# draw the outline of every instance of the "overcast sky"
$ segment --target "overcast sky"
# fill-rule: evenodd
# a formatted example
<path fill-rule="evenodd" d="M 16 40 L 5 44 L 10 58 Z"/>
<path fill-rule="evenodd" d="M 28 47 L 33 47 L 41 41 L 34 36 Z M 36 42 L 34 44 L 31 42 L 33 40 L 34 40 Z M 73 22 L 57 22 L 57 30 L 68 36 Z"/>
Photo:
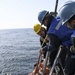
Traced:
<path fill-rule="evenodd" d="M 22 28 L 32 28 L 33 27 L 35 23 L 39 23 L 37 19 L 38 13 L 43 10 L 54 11 L 55 7 L 55 4 L 56 0 L 0 0 L 0 29 L 7 29 Z M 67 1 L 69 0 L 59 0 L 58 5 L 58 11 L 60 7 Z M 75 1 L 75 0 L 72 0 L 74 1 Z"/>

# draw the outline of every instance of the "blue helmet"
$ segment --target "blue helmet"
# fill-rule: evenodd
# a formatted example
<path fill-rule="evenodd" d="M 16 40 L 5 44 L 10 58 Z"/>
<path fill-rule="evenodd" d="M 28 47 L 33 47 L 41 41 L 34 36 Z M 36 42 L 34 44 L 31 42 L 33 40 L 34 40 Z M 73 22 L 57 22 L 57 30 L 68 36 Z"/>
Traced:
<path fill-rule="evenodd" d="M 58 16 L 59 15 L 62 21 L 62 24 L 66 23 L 74 14 L 75 16 L 75 1 L 70 1 L 66 2 L 60 9 L 59 12 Z"/>
<path fill-rule="evenodd" d="M 42 23 L 44 19 L 47 14 L 48 13 L 50 13 L 48 11 L 44 10 L 40 12 L 39 12 L 38 16 L 38 20 L 42 25 Z"/>

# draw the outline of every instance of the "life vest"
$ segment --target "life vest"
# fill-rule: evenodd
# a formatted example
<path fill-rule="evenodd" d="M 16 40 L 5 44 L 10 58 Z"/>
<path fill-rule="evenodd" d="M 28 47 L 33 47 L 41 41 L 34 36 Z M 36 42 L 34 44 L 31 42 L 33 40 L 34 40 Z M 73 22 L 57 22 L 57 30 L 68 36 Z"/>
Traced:
<path fill-rule="evenodd" d="M 49 34 L 47 35 L 52 34 L 56 35 L 62 42 L 62 45 L 68 47 L 72 44 L 71 39 L 71 35 L 73 34 L 74 30 L 75 29 L 71 29 L 64 25 L 60 25 L 61 23 L 61 21 L 59 17 L 55 17 L 57 18 L 54 18 L 50 27 L 47 33 Z"/>

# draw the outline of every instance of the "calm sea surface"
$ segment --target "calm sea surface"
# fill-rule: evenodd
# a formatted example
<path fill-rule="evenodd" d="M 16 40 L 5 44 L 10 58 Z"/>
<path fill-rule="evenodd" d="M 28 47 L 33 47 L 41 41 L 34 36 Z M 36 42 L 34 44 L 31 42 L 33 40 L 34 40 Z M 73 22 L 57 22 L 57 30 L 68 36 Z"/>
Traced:
<path fill-rule="evenodd" d="M 33 29 L 11 29 L 7 30 L 0 30 L 0 75 L 6 75 L 8 72 L 8 75 L 10 74 L 13 75 L 26 75 L 31 72 L 32 72 L 33 68 L 34 70 L 34 65 L 37 61 L 37 59 L 39 55 L 40 44 L 39 41 L 39 36 L 34 33 Z"/>

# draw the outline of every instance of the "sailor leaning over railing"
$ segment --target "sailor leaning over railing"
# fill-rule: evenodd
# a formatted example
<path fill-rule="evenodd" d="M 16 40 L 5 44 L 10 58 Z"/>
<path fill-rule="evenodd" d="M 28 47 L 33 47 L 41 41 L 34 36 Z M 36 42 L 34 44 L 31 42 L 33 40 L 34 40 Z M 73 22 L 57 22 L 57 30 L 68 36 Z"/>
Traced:
<path fill-rule="evenodd" d="M 69 1 L 67 2 L 60 8 L 59 15 L 61 19 L 63 24 L 67 26 L 68 28 L 72 30 L 73 28 L 75 30 L 75 1 Z M 66 75 L 74 75 L 75 73 L 75 32 L 71 35 L 71 36 L 73 44 L 68 52 L 67 57 L 66 63 L 65 70 Z"/>

